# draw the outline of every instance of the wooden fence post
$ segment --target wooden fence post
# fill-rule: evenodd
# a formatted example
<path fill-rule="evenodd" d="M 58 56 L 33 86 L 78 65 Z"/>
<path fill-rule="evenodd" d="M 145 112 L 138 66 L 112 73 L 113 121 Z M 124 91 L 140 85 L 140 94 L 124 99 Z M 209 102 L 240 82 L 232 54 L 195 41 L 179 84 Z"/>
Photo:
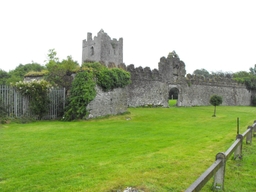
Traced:
<path fill-rule="evenodd" d="M 250 130 L 247 135 L 246 140 L 246 144 L 251 144 L 252 142 L 252 133 L 253 127 L 252 126 L 248 126 L 247 130 L 248 129 L 250 129 Z"/>
<path fill-rule="evenodd" d="M 256 121 L 255 119 L 253 126 L 253 136 L 256 137 Z"/>
<path fill-rule="evenodd" d="M 236 139 L 239 139 L 240 140 L 238 146 L 237 146 L 235 151 L 234 152 L 234 159 L 238 159 L 236 158 L 242 159 L 242 150 L 243 136 L 242 134 L 238 134 L 236 137 Z"/>
<path fill-rule="evenodd" d="M 214 178 L 213 189 L 214 191 L 219 190 L 224 190 L 224 183 L 225 171 L 226 159 L 226 155 L 222 152 L 221 152 L 216 155 L 216 160 L 221 160 L 222 162 L 221 161 L 221 166 L 217 172 L 215 174 Z"/>

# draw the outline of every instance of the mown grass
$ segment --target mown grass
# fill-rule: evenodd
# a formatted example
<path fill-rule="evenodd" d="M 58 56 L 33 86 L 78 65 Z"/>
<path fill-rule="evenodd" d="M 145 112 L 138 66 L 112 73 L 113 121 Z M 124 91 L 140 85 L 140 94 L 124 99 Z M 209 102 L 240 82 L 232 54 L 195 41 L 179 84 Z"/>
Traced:
<path fill-rule="evenodd" d="M 177 100 L 176 100 L 172 99 L 174 100 L 169 100 L 169 106 L 171 107 L 175 107 L 177 102 Z"/>
<path fill-rule="evenodd" d="M 99 191 L 118 191 L 130 186 L 145 191 L 183 191 L 193 183 L 215 160 L 215 155 L 219 152 L 226 151 L 236 138 L 236 118 L 240 117 L 241 134 L 255 120 L 256 108 L 250 107 L 229 107 L 221 106 L 217 107 L 217 117 L 212 117 L 213 107 L 207 107 L 137 108 L 129 108 L 130 114 L 115 116 L 104 119 L 99 119 L 87 121 L 68 122 L 50 121 L 35 122 L 28 124 L 10 124 L 0 127 L 0 191 L 86 191 L 90 192 Z M 256 185 L 254 181 L 256 163 L 255 144 L 251 145 L 244 145 L 244 157 L 242 161 L 229 160 L 226 172 L 225 187 L 226 191 L 256 191 Z M 211 182 L 204 187 L 203 191 L 210 191 Z"/>

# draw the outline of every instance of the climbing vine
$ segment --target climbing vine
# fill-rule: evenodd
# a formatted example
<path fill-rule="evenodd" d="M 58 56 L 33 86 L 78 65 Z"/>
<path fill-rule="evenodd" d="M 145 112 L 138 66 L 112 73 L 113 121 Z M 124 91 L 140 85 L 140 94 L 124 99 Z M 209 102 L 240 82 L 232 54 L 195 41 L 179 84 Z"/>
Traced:
<path fill-rule="evenodd" d="M 38 119 L 42 119 L 43 115 L 47 112 L 49 102 L 48 93 L 51 87 L 51 84 L 48 82 L 44 80 L 39 80 L 41 81 L 21 82 L 23 81 L 17 82 L 13 85 L 22 95 L 29 97 L 30 100 L 29 105 L 30 110 L 32 113 L 32 114 L 36 115 Z"/>
<path fill-rule="evenodd" d="M 68 99 L 68 105 L 65 113 L 63 119 L 69 121 L 75 119 L 82 119 L 87 116 L 86 115 L 86 107 L 89 103 L 91 101 L 95 98 L 96 94 L 95 86 L 96 84 L 93 78 L 94 76 L 93 71 L 89 69 L 77 73 L 75 79 L 73 80 L 70 95 Z"/>
<path fill-rule="evenodd" d="M 121 69 L 117 68 L 112 68 L 110 69 L 106 67 L 99 63 L 84 63 L 81 68 L 76 74 L 75 78 L 72 83 L 72 86 L 65 114 L 64 115 L 63 120 L 67 120 L 69 121 L 75 119 L 82 119 L 87 117 L 86 106 L 95 98 L 96 94 L 95 86 L 97 85 L 102 88 L 103 91 L 109 91 L 115 88 L 122 88 L 131 83 L 130 77 L 130 73 Z"/>
<path fill-rule="evenodd" d="M 131 83 L 130 77 L 130 73 L 122 69 L 118 68 L 108 68 L 103 65 L 99 63 L 95 62 L 96 63 L 84 63 L 82 66 L 82 68 L 89 68 L 93 69 L 94 74 L 96 78 L 96 81 L 97 85 L 101 87 L 104 91 L 108 91 L 113 89 L 116 88 L 122 88 L 126 86 Z"/>

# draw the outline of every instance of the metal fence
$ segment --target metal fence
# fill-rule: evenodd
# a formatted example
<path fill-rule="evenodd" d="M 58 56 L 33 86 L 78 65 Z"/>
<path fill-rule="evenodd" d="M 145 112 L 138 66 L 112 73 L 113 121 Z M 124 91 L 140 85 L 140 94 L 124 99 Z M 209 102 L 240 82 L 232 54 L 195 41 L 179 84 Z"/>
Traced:
<path fill-rule="evenodd" d="M 29 104 L 30 98 L 21 94 L 21 93 L 12 87 L 5 85 L 0 85 L 0 106 L 5 113 L 10 117 L 12 117 L 33 116 L 30 111 L 29 106 Z M 48 112 L 44 115 L 43 119 L 55 119 L 60 116 L 64 109 L 65 105 L 65 88 L 61 88 L 63 89 L 52 89 L 48 94 L 50 102 L 48 108 Z"/>

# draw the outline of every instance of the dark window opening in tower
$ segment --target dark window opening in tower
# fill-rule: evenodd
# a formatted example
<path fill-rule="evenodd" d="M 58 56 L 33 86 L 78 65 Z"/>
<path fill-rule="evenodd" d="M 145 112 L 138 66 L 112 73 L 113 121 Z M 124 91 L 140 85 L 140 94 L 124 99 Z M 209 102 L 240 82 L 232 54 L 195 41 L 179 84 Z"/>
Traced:
<path fill-rule="evenodd" d="M 91 46 L 90 53 L 91 56 L 94 55 L 94 48 L 92 47 Z"/>

